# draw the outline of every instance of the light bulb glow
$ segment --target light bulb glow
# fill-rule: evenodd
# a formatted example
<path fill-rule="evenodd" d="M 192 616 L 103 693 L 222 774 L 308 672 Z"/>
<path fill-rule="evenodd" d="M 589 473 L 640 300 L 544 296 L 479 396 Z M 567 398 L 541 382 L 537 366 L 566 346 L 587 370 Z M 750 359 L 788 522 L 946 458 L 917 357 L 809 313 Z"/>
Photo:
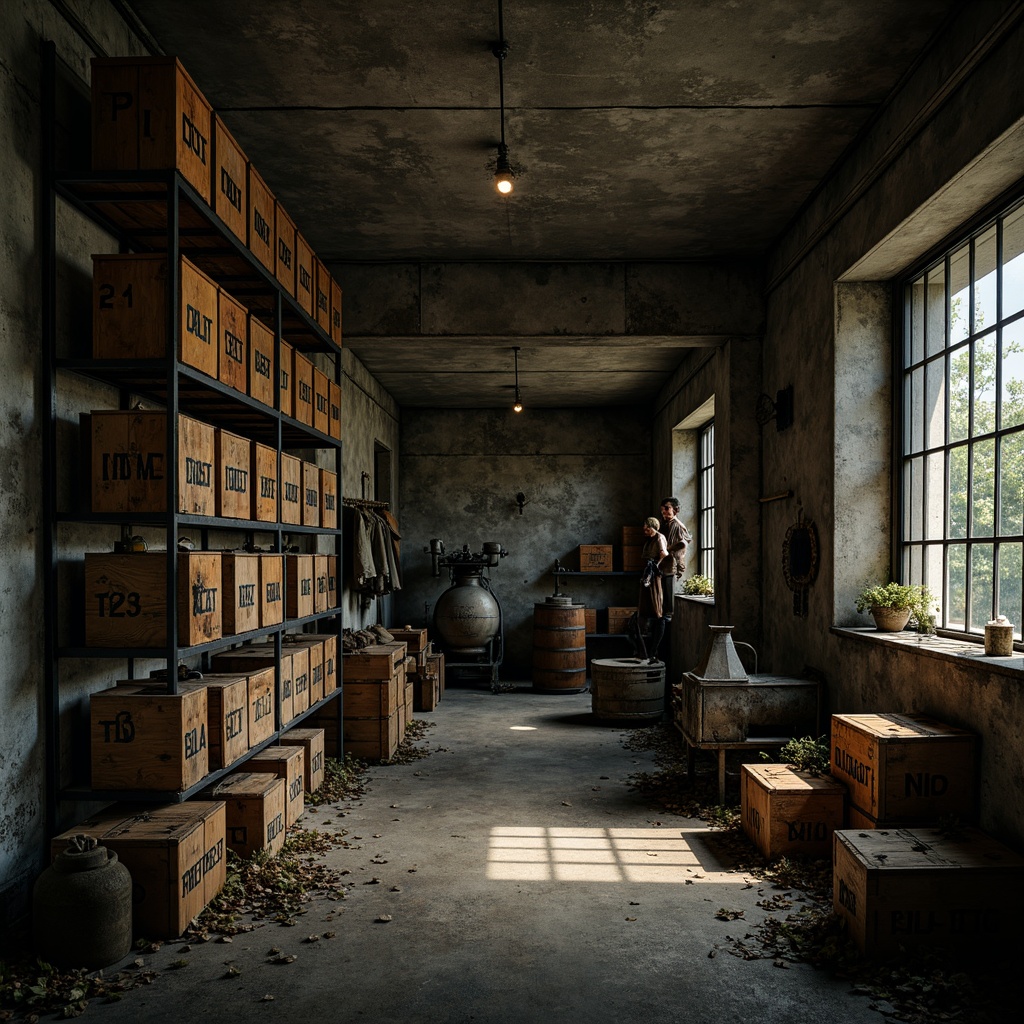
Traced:
<path fill-rule="evenodd" d="M 513 190 L 513 183 L 510 175 L 496 175 L 496 188 L 499 193 L 503 195 L 511 194 Z"/>

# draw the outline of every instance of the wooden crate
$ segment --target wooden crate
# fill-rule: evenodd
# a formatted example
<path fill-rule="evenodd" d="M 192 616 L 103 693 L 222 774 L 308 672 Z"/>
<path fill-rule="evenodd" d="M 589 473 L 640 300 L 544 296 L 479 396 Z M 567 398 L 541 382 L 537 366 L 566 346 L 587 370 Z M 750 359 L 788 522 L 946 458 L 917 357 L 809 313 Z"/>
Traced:
<path fill-rule="evenodd" d="M 420 712 L 433 712 L 440 700 L 439 681 L 433 665 L 417 673 L 413 680 L 414 687 L 413 710 Z"/>
<path fill-rule="evenodd" d="M 222 556 L 223 635 L 232 635 L 258 629 L 260 625 L 260 564 L 263 556 L 254 553 L 224 552 Z"/>
<path fill-rule="evenodd" d="M 249 751 L 250 745 L 248 730 L 248 676 L 238 673 L 206 673 L 201 681 L 178 682 L 179 692 L 189 689 L 206 688 L 208 757 L 210 771 L 227 767 Z"/>
<path fill-rule="evenodd" d="M 331 313 L 330 326 L 330 335 L 332 339 L 338 346 L 342 346 L 342 290 L 340 284 L 332 278 L 330 293 L 330 309 Z"/>
<path fill-rule="evenodd" d="M 783 764 L 742 764 L 740 780 L 742 825 L 749 838 L 764 856 L 770 860 L 785 856 L 827 857 L 832 854 L 832 832 L 844 827 L 845 787 L 828 777 L 816 777 Z"/>
<path fill-rule="evenodd" d="M 91 694 L 90 701 L 91 784 L 93 789 L 182 791 L 196 784 L 209 772 L 209 756 L 207 691 L 202 687 L 169 695 L 163 685 L 136 684 L 116 686 Z"/>
<path fill-rule="evenodd" d="M 579 545 L 578 551 L 580 572 L 606 572 L 612 570 L 612 556 L 613 550 L 612 545 Z"/>
<path fill-rule="evenodd" d="M 330 303 L 330 298 L 332 279 L 325 265 L 314 255 L 313 259 L 314 273 L 315 320 L 325 333 L 330 333 L 331 324 Z"/>
<path fill-rule="evenodd" d="M 341 760 L 346 752 L 342 749 L 343 735 L 343 730 L 340 725 L 341 701 L 333 701 L 323 706 L 307 719 L 305 723 L 324 730 L 324 744 L 325 756 Z"/>
<path fill-rule="evenodd" d="M 642 556 L 643 549 L 642 545 L 629 545 L 622 547 L 622 571 L 629 572 L 638 572 L 642 571 L 644 563 Z"/>
<path fill-rule="evenodd" d="M 304 774 L 305 755 L 302 747 L 277 744 L 266 747 L 246 761 L 246 767 L 253 771 L 272 773 L 285 780 L 285 813 L 286 827 L 293 825 L 301 816 L 304 810 L 305 779 Z"/>
<path fill-rule="evenodd" d="M 249 519 L 252 511 L 253 494 L 251 484 L 251 444 L 249 440 L 218 427 L 215 432 L 215 451 L 218 483 L 216 497 L 216 514 L 224 518 Z"/>
<path fill-rule="evenodd" d="M 329 381 L 327 375 L 317 367 L 313 365 L 313 425 L 315 429 L 325 434 L 329 433 L 330 422 L 329 399 Z"/>
<path fill-rule="evenodd" d="M 322 644 L 323 654 L 323 690 L 324 696 L 331 694 L 338 686 L 337 671 L 338 667 L 337 655 L 338 645 L 338 635 L 333 633 L 320 633 L 316 634 L 304 634 L 309 639 L 318 641 Z"/>
<path fill-rule="evenodd" d="M 278 461 L 276 449 L 254 441 L 251 446 L 252 458 L 252 506 L 248 518 L 261 522 L 276 523 L 278 519 Z"/>
<path fill-rule="evenodd" d="M 276 270 L 276 278 L 286 293 L 294 297 L 295 291 L 295 223 L 278 200 L 275 205 L 275 222 L 277 249 Z"/>
<path fill-rule="evenodd" d="M 273 276 L 276 272 L 275 197 L 250 160 L 248 168 L 248 219 L 247 244 L 250 251 L 255 257 Z"/>
<path fill-rule="evenodd" d="M 178 60 L 173 57 L 93 58 L 91 74 L 92 108 L 92 164 L 94 170 L 177 170 L 208 205 L 211 198 L 211 106 Z"/>
<path fill-rule="evenodd" d="M 287 649 L 294 651 L 305 651 L 307 656 L 307 663 L 308 706 L 312 707 L 324 697 L 323 652 L 323 641 L 312 634 L 299 633 L 286 636 Z"/>
<path fill-rule="evenodd" d="M 260 559 L 260 627 L 279 625 L 284 621 L 284 602 L 285 586 L 283 556 L 276 554 L 261 554 Z"/>
<path fill-rule="evenodd" d="M 85 646 L 100 647 L 164 647 L 167 643 L 166 590 L 167 554 L 160 552 L 126 554 L 85 554 Z M 177 613 L 179 646 L 190 646 L 221 638 L 222 633 L 221 556 L 217 553 L 193 551 L 177 554 L 178 594 Z"/>
<path fill-rule="evenodd" d="M 976 736 L 921 714 L 838 714 L 832 716 L 831 775 L 847 786 L 850 805 L 881 824 L 901 822 L 937 822 L 940 817 L 950 815 L 972 820 L 976 814 Z"/>
<path fill-rule="evenodd" d="M 597 633 L 597 608 L 584 608 L 585 630 L 585 634 L 592 634 Z"/>
<path fill-rule="evenodd" d="M 248 726 L 250 749 L 269 739 L 275 730 L 275 697 L 276 669 L 272 664 L 262 668 L 250 670 L 247 674 Z"/>
<path fill-rule="evenodd" d="M 221 890 L 226 878 L 226 818 L 224 801 L 190 801 L 182 803 L 146 806 L 117 805 L 87 819 L 51 841 L 51 856 L 65 849 L 70 838 L 82 834 L 96 838 L 100 844 L 113 851 L 130 872 L 133 885 L 133 931 L 136 938 L 171 939 L 181 935 L 190 923 Z"/>
<path fill-rule="evenodd" d="M 208 790 L 209 798 L 221 800 L 225 802 L 226 845 L 245 860 L 263 850 L 274 856 L 283 848 L 286 833 L 285 818 L 286 784 L 284 780 L 269 772 L 240 771 L 229 775 Z"/>
<path fill-rule="evenodd" d="M 328 589 L 328 555 L 314 555 L 314 612 L 318 614 L 327 611 L 329 602 Z"/>
<path fill-rule="evenodd" d="M 284 726 L 294 718 L 293 687 L 293 661 L 291 652 L 283 650 L 279 669 L 275 657 L 274 646 L 271 642 L 260 644 L 249 644 L 214 655 L 210 662 L 214 672 L 235 673 L 244 673 L 247 677 L 253 674 L 262 673 L 269 669 L 274 672 L 279 694 L 281 714 L 280 724 Z"/>
<path fill-rule="evenodd" d="M 281 523 L 291 525 L 301 525 L 302 521 L 303 499 L 303 479 L 302 460 L 297 457 L 281 453 L 281 475 L 280 479 L 281 499 Z"/>
<path fill-rule="evenodd" d="M 390 759 L 397 751 L 400 740 L 399 733 L 399 714 L 397 710 L 390 717 L 379 719 L 358 719 L 345 717 L 343 721 L 343 740 L 345 753 L 358 758 L 374 761 L 382 761 Z M 346 684 L 346 698 L 348 689 Z"/>
<path fill-rule="evenodd" d="M 96 410 L 82 417 L 82 438 L 88 438 L 88 463 L 90 467 L 90 505 L 93 512 L 167 512 L 167 412 Z M 215 428 L 190 417 L 178 414 L 178 510 L 196 515 L 213 515 L 215 511 L 214 465 L 215 457 Z"/>
<path fill-rule="evenodd" d="M 214 114 L 213 119 L 213 209 L 233 234 L 245 245 L 247 237 L 247 218 L 248 204 L 247 181 L 247 158 L 219 115 Z"/>
<path fill-rule="evenodd" d="M 615 606 L 607 608 L 607 632 L 610 634 L 626 634 L 629 621 L 632 616 L 637 610 L 635 606 L 628 607 Z"/>
<path fill-rule="evenodd" d="M 293 416 L 293 379 L 294 351 L 293 346 L 282 340 L 280 344 L 279 387 L 279 409 L 286 416 Z"/>
<path fill-rule="evenodd" d="M 325 779 L 325 734 L 322 728 L 294 728 L 283 734 L 280 740 L 281 745 L 300 747 L 304 753 L 304 765 L 305 791 L 312 794 L 321 788 Z"/>
<path fill-rule="evenodd" d="M 258 318 L 250 312 L 249 319 L 249 396 L 270 407 L 274 405 L 274 333 Z"/>
<path fill-rule="evenodd" d="M 314 256 L 311 248 L 301 234 L 297 230 L 295 242 L 296 282 L 295 297 L 301 307 L 311 318 L 314 314 L 315 304 Z"/>
<path fill-rule="evenodd" d="M 351 680 L 386 680 L 394 676 L 406 656 L 407 646 L 404 641 L 395 641 L 390 643 L 375 645 L 369 645 L 357 651 L 345 653 L 343 657 L 343 678 L 346 683 Z"/>
<path fill-rule="evenodd" d="M 221 288 L 218 292 L 218 317 L 220 336 L 217 377 L 221 382 L 243 394 L 248 394 L 248 310 Z"/>
<path fill-rule="evenodd" d="M 443 652 L 438 652 L 430 651 L 427 655 L 427 671 L 436 673 L 438 684 L 438 701 L 443 696 L 445 689 L 445 662 Z"/>
<path fill-rule="evenodd" d="M 643 532 L 643 528 L 639 526 L 630 525 L 621 527 L 621 544 L 623 547 L 632 546 L 642 546 L 645 542 L 646 538 Z"/>
<path fill-rule="evenodd" d="M 300 422 L 310 426 L 314 425 L 313 380 L 313 365 L 309 358 L 296 349 L 293 353 L 293 379 L 294 383 L 293 392 L 293 416 Z"/>
<path fill-rule="evenodd" d="M 339 558 L 335 555 L 328 555 L 328 608 L 333 609 L 338 607 L 338 570 Z"/>
<path fill-rule="evenodd" d="M 406 673 L 404 685 L 404 701 L 403 701 L 405 720 L 405 725 L 401 732 L 403 738 L 413 717 L 415 701 L 415 686 L 410 676 Z"/>
<path fill-rule="evenodd" d="M 388 627 L 388 632 L 393 636 L 395 641 L 405 642 L 407 656 L 413 657 L 419 669 L 425 665 L 425 658 L 429 648 L 428 631 L 426 627 L 416 627 L 406 626 L 400 628 Z"/>
<path fill-rule="evenodd" d="M 288 619 L 303 618 L 314 614 L 313 561 L 313 556 L 304 554 L 285 554 L 286 587 L 285 585 L 286 599 L 285 612 Z"/>
<path fill-rule="evenodd" d="M 168 312 L 170 297 L 167 257 L 161 253 L 141 254 L 99 254 L 93 256 L 93 357 L 99 359 L 157 359 L 166 357 Z M 184 256 L 179 256 L 179 295 L 173 300 L 179 302 L 179 335 L 175 342 L 175 354 L 179 360 L 215 378 L 218 374 L 219 329 L 218 324 L 218 285 Z"/>
<path fill-rule="evenodd" d="M 366 679 L 353 681 L 343 676 L 343 684 L 344 718 L 349 719 L 378 719 L 389 718 L 399 711 L 400 704 L 404 703 L 404 682 L 401 673 L 397 669 L 394 675 L 380 679 Z M 349 655 L 345 655 L 343 661 L 343 670 L 347 667 Z"/>
<path fill-rule="evenodd" d="M 320 469 L 321 519 L 320 526 L 325 529 L 336 529 L 338 525 L 337 512 L 338 508 L 337 491 L 338 482 L 337 473 L 326 469 Z"/>
<path fill-rule="evenodd" d="M 302 465 L 303 475 L 303 502 L 302 525 L 316 527 L 320 526 L 320 469 L 315 463 L 303 461 Z"/>
<path fill-rule="evenodd" d="M 952 835 L 936 828 L 920 826 L 906 829 L 835 831 L 833 839 L 833 907 L 862 951 L 870 955 L 898 955 L 908 949 L 930 946 L 946 946 L 965 952 L 989 949 L 1018 940 L 1020 919 L 1024 908 L 1024 858 L 973 827 L 964 827 Z"/>
<path fill-rule="evenodd" d="M 341 441 L 342 436 L 341 413 L 341 389 L 339 385 L 329 380 L 328 385 L 330 422 L 328 432 L 331 437 Z"/>
<path fill-rule="evenodd" d="M 294 715 L 298 716 L 310 708 L 311 704 L 310 695 L 310 670 L 309 649 L 303 646 L 291 646 L 287 648 L 292 660 L 293 698 L 293 705 Z"/>

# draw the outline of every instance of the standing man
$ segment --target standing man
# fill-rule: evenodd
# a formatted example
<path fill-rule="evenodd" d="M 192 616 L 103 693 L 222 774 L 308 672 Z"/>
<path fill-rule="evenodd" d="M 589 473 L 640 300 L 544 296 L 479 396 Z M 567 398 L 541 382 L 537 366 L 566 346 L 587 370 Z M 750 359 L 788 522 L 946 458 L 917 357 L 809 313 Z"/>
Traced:
<path fill-rule="evenodd" d="M 680 503 L 676 497 L 667 497 L 662 499 L 660 506 L 662 522 L 661 533 L 665 536 L 668 555 L 661 565 L 663 592 L 663 618 L 667 626 L 671 622 L 674 605 L 675 579 L 681 579 L 685 570 L 686 551 L 692 537 L 685 524 L 678 517 Z"/>

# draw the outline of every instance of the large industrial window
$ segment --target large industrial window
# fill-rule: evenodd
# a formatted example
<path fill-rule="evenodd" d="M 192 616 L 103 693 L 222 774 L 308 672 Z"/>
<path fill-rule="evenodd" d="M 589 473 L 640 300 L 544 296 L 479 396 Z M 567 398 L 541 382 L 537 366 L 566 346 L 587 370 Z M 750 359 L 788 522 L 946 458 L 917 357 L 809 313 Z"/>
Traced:
<path fill-rule="evenodd" d="M 715 571 L 715 507 L 714 444 L 714 420 L 705 425 L 700 431 L 699 484 L 699 519 L 697 535 L 698 547 L 698 571 L 713 582 Z"/>
<path fill-rule="evenodd" d="M 1002 613 L 1015 624 L 1015 637 L 1021 637 L 1024 554 L 1024 202 L 1018 202 L 903 283 L 901 420 L 900 551 L 903 582 L 924 582 L 940 601 L 942 627 L 956 632 L 983 633 L 985 622 Z"/>

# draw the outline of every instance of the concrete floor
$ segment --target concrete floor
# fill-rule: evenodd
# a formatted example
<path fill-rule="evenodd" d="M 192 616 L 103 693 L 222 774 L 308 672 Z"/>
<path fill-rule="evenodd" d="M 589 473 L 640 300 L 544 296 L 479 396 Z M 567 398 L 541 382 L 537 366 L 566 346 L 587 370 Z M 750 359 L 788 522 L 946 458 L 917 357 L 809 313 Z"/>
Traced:
<path fill-rule="evenodd" d="M 769 960 L 744 961 L 728 953 L 727 935 L 741 935 L 766 914 L 756 904 L 770 888 L 715 860 L 702 822 L 657 813 L 626 786 L 627 775 L 650 765 L 650 755 L 624 749 L 622 728 L 600 723 L 590 715 L 590 694 L 539 696 L 524 688 L 502 695 L 450 687 L 435 712 L 416 716 L 437 724 L 427 735 L 433 755 L 407 764 L 373 768 L 367 796 L 342 819 L 328 805 L 302 818 L 309 827 L 348 829 L 352 846 L 326 856 L 352 884 L 344 902 L 315 901 L 297 927 L 265 925 L 228 943 L 196 944 L 184 955 L 175 941 L 145 960 L 161 971 L 173 959 L 187 959 L 187 969 L 163 971 L 157 981 L 111 1005 L 93 1004 L 104 1021 L 176 1022 L 187 1016 L 224 1021 L 341 1021 L 464 1022 L 585 1021 L 589 1024 L 678 1021 L 843 1022 L 879 1024 L 882 1018 L 847 985 L 802 964 L 779 969 Z M 297 956 L 289 965 L 268 964 L 271 947 Z M 746 922 L 717 920 L 717 909 L 744 910 Z M 312 943 L 303 940 L 329 931 L 337 934 Z M 225 979 L 229 964 L 241 974 Z"/>

